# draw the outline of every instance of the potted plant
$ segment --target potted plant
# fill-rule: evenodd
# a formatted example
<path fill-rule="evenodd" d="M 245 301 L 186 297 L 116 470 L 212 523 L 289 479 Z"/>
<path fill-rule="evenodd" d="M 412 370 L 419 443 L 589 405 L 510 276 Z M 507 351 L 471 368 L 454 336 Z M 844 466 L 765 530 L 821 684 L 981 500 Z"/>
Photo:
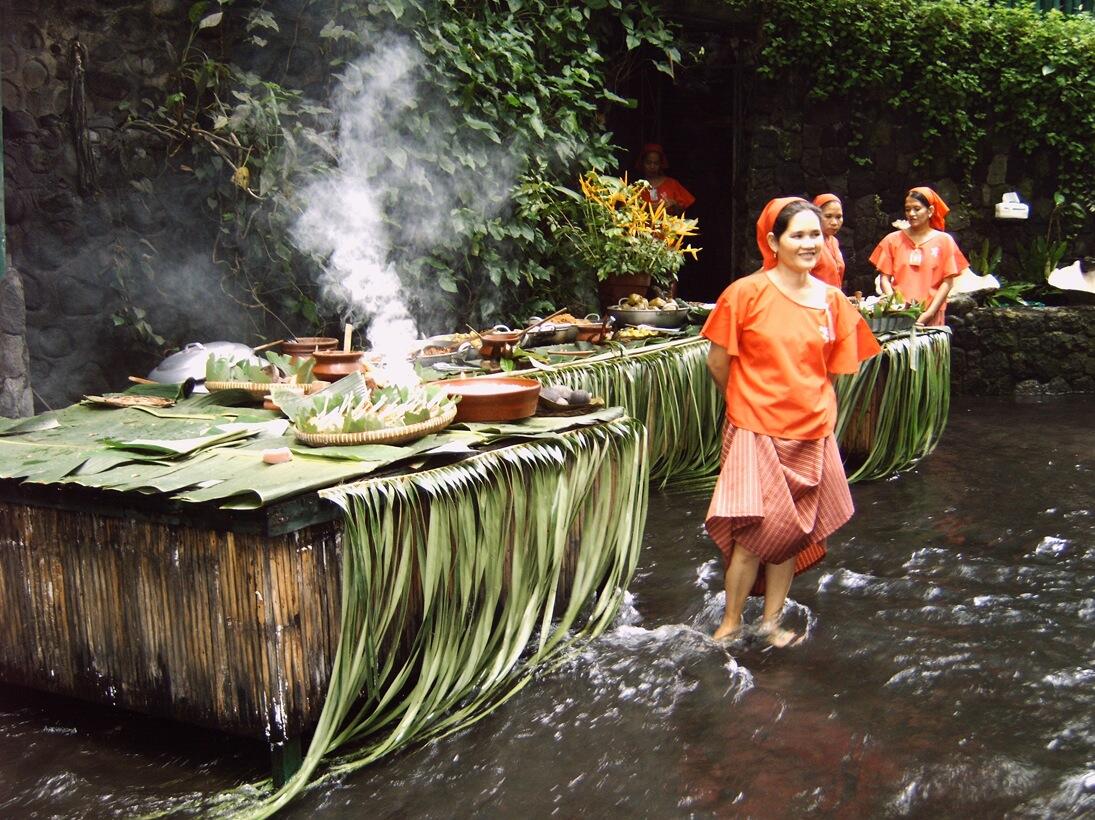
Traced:
<path fill-rule="evenodd" d="M 667 213 L 663 201 L 656 205 L 645 200 L 642 195 L 649 184 L 642 180 L 634 181 L 590 172 L 579 178 L 580 193 L 560 188 L 568 198 L 548 216 L 559 253 L 577 268 L 593 272 L 598 280 L 600 297 L 603 305 L 611 305 L 633 292 L 645 295 L 652 284 L 668 291 L 672 286 L 686 254 L 696 255 L 700 249 L 686 243 L 687 238 L 696 235 L 698 221 Z"/>

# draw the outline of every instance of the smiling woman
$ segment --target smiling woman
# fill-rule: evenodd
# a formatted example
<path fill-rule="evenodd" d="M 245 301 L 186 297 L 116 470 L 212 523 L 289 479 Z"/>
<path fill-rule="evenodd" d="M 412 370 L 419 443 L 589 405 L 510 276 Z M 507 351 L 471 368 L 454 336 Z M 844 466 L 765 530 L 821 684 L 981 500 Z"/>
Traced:
<path fill-rule="evenodd" d="M 771 200 L 757 222 L 757 242 L 764 260 L 762 270 L 731 284 L 720 297 L 702 332 L 712 342 L 707 366 L 726 399 L 727 414 L 722 447 L 722 467 L 706 518 L 706 528 L 725 558 L 726 608 L 715 639 L 730 637 L 742 629 L 742 611 L 749 593 L 766 595 L 761 630 L 774 645 L 786 645 L 796 637 L 778 626 L 793 577 L 825 557 L 825 539 L 852 515 L 851 498 L 833 432 L 837 411 L 831 375 L 857 372 L 860 362 L 881 351 L 867 325 L 840 291 L 811 276 L 823 244 L 820 209 L 804 200 L 792 197 Z"/>

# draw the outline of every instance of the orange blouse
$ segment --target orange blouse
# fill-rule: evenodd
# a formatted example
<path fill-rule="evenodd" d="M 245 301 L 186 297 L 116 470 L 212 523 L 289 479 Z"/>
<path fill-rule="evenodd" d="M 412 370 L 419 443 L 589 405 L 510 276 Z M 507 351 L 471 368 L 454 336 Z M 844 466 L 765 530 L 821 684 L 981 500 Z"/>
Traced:
<path fill-rule="evenodd" d="M 857 309 L 835 287 L 826 289 L 827 309 L 811 307 L 796 302 L 778 289 L 763 270 L 732 283 L 720 296 L 701 333 L 731 356 L 726 394 L 727 416 L 735 426 L 773 437 L 798 440 L 820 439 L 833 433 L 837 416 L 836 398 L 829 374 L 856 374 L 860 362 L 882 351 Z"/>
<path fill-rule="evenodd" d="M 937 231 L 926 240 L 918 245 L 902 230 L 897 230 L 885 236 L 872 253 L 869 261 L 882 273 L 892 277 L 895 289 L 908 299 L 930 303 L 945 279 L 958 275 L 968 264 L 954 240 L 949 234 Z M 945 303 L 933 318 L 932 325 L 942 325 L 944 321 Z M 916 250 L 920 250 L 920 259 L 917 264 L 913 264 Z"/>
<path fill-rule="evenodd" d="M 668 198 L 672 200 L 683 210 L 692 206 L 695 202 L 695 197 L 675 179 L 670 177 L 664 177 L 659 185 L 650 187 L 642 192 L 642 198 L 655 205 L 660 201 Z"/>
<path fill-rule="evenodd" d="M 816 265 L 812 271 L 812 275 L 824 282 L 838 289 L 842 287 L 845 268 L 845 262 L 837 238 L 833 236 L 826 236 Z"/>

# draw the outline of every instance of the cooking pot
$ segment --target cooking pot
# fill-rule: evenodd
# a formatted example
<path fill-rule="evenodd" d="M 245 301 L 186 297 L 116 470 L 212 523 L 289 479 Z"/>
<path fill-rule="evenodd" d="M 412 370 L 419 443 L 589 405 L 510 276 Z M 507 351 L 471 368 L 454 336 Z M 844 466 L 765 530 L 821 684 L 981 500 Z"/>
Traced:
<path fill-rule="evenodd" d="M 613 317 L 619 325 L 634 326 L 644 325 L 657 328 L 679 328 L 686 323 L 689 312 L 688 308 L 672 310 L 647 309 L 643 310 L 626 308 L 622 306 L 607 307 L 607 313 Z"/>
<path fill-rule="evenodd" d="M 533 347 L 571 343 L 577 340 L 579 335 L 579 330 L 577 325 L 566 323 L 554 323 L 546 322 L 525 332 L 525 336 L 522 347 Z M 538 317 L 532 317 L 529 321 L 530 325 L 543 321 Z"/>
<path fill-rule="evenodd" d="M 268 364 L 267 360 L 255 356 L 251 347 L 244 344 L 224 341 L 205 343 L 189 343 L 181 350 L 165 358 L 148 375 L 148 379 L 161 383 L 181 383 L 192 378 L 200 385 L 204 383 L 206 375 L 206 364 L 210 355 L 214 354 L 221 357 L 228 357 L 235 361 L 247 360 L 260 365 Z"/>

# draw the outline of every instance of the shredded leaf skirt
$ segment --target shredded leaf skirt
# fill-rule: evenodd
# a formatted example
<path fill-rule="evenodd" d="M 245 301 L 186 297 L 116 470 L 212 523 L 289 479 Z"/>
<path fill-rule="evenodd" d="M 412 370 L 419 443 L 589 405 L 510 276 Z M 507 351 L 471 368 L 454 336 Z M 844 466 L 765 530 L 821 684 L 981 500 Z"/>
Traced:
<path fill-rule="evenodd" d="M 826 554 L 825 540 L 852 516 L 853 506 L 842 462 L 834 436 L 804 441 L 775 438 L 736 427 L 728 419 L 725 425 L 721 454 L 721 468 L 705 521 L 707 532 L 719 548 L 728 566 L 735 544 L 761 557 L 762 565 L 750 594 L 762 595 L 764 591 L 764 563 L 781 563 L 793 557 L 796 576 L 818 563 Z"/>

